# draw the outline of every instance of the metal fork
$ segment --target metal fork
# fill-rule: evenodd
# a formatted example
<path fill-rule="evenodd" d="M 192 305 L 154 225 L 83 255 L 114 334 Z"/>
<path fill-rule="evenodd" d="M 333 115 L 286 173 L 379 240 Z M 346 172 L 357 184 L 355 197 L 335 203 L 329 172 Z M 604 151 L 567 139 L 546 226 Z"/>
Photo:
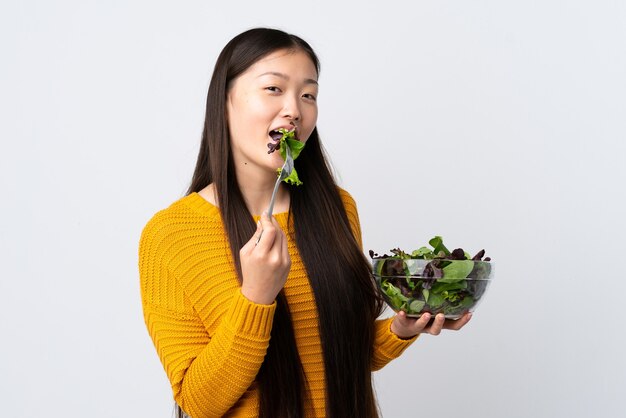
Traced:
<path fill-rule="evenodd" d="M 290 175 L 294 167 L 294 163 L 291 152 L 289 146 L 285 146 L 286 154 L 285 162 L 282 167 L 278 178 L 275 184 L 271 198 L 268 210 L 268 216 L 271 218 L 273 211 L 274 204 L 278 188 L 281 182 Z M 262 230 L 257 240 L 256 245 L 260 240 L 264 231 Z"/>

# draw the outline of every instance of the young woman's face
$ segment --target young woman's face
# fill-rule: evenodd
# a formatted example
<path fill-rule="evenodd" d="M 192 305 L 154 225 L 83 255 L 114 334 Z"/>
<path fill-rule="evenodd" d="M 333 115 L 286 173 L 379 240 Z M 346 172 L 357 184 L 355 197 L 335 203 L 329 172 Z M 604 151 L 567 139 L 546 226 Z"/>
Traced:
<path fill-rule="evenodd" d="M 318 113 L 317 104 L 318 85 L 316 68 L 307 54 L 298 50 L 279 50 L 259 60 L 233 81 L 227 96 L 227 115 L 234 161 L 237 170 L 257 174 L 259 170 L 275 172 L 284 162 L 278 152 L 268 153 L 268 143 L 273 142 L 269 132 L 282 128 L 290 130 L 295 126 L 297 139 L 305 143 L 315 127 Z"/>

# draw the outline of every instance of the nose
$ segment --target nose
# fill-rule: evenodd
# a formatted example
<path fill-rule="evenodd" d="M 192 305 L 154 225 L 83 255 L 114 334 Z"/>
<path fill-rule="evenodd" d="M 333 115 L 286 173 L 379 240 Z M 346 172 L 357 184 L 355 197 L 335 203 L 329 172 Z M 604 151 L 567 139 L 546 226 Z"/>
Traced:
<path fill-rule="evenodd" d="M 285 101 L 283 105 L 282 113 L 282 117 L 287 118 L 293 121 L 300 121 L 301 116 L 298 99 L 293 97 L 285 97 Z"/>

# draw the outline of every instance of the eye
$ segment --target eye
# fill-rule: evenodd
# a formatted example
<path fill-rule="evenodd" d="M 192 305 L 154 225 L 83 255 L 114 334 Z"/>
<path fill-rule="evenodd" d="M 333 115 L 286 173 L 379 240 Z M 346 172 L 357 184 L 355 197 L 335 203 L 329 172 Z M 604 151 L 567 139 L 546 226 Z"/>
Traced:
<path fill-rule="evenodd" d="M 275 86 L 270 86 L 265 88 L 267 90 L 274 93 L 278 93 L 281 92 L 280 88 Z"/>
<path fill-rule="evenodd" d="M 316 96 L 312 94 L 308 93 L 306 94 L 304 94 L 303 97 L 309 100 L 316 101 Z"/>

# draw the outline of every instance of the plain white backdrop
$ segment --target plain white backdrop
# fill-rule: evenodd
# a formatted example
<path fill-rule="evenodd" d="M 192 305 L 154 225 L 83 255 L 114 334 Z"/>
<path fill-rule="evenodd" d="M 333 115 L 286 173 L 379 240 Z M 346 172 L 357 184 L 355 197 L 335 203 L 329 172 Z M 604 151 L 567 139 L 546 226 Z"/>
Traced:
<path fill-rule="evenodd" d="M 151 215 L 183 195 L 191 177 L 200 138 L 208 80 L 220 49 L 235 35 L 253 26 L 271 26 L 294 32 L 309 41 L 322 59 L 319 130 L 342 185 L 352 193 L 359 207 L 366 250 L 383 252 L 395 247 L 414 249 L 441 234 L 449 245 L 474 252 L 484 247 L 497 264 L 497 277 L 469 325 L 461 332 L 424 337 L 374 377 L 384 417 L 622 417 L 626 382 L 626 344 L 622 325 L 626 298 L 625 250 L 626 4 L 617 0 L 334 2 L 82 1 L 3 1 L 0 10 L 0 199 L 0 415 L 15 417 L 170 417 L 173 403 L 167 379 L 144 326 L 138 289 L 137 246 L 141 230 Z"/>

